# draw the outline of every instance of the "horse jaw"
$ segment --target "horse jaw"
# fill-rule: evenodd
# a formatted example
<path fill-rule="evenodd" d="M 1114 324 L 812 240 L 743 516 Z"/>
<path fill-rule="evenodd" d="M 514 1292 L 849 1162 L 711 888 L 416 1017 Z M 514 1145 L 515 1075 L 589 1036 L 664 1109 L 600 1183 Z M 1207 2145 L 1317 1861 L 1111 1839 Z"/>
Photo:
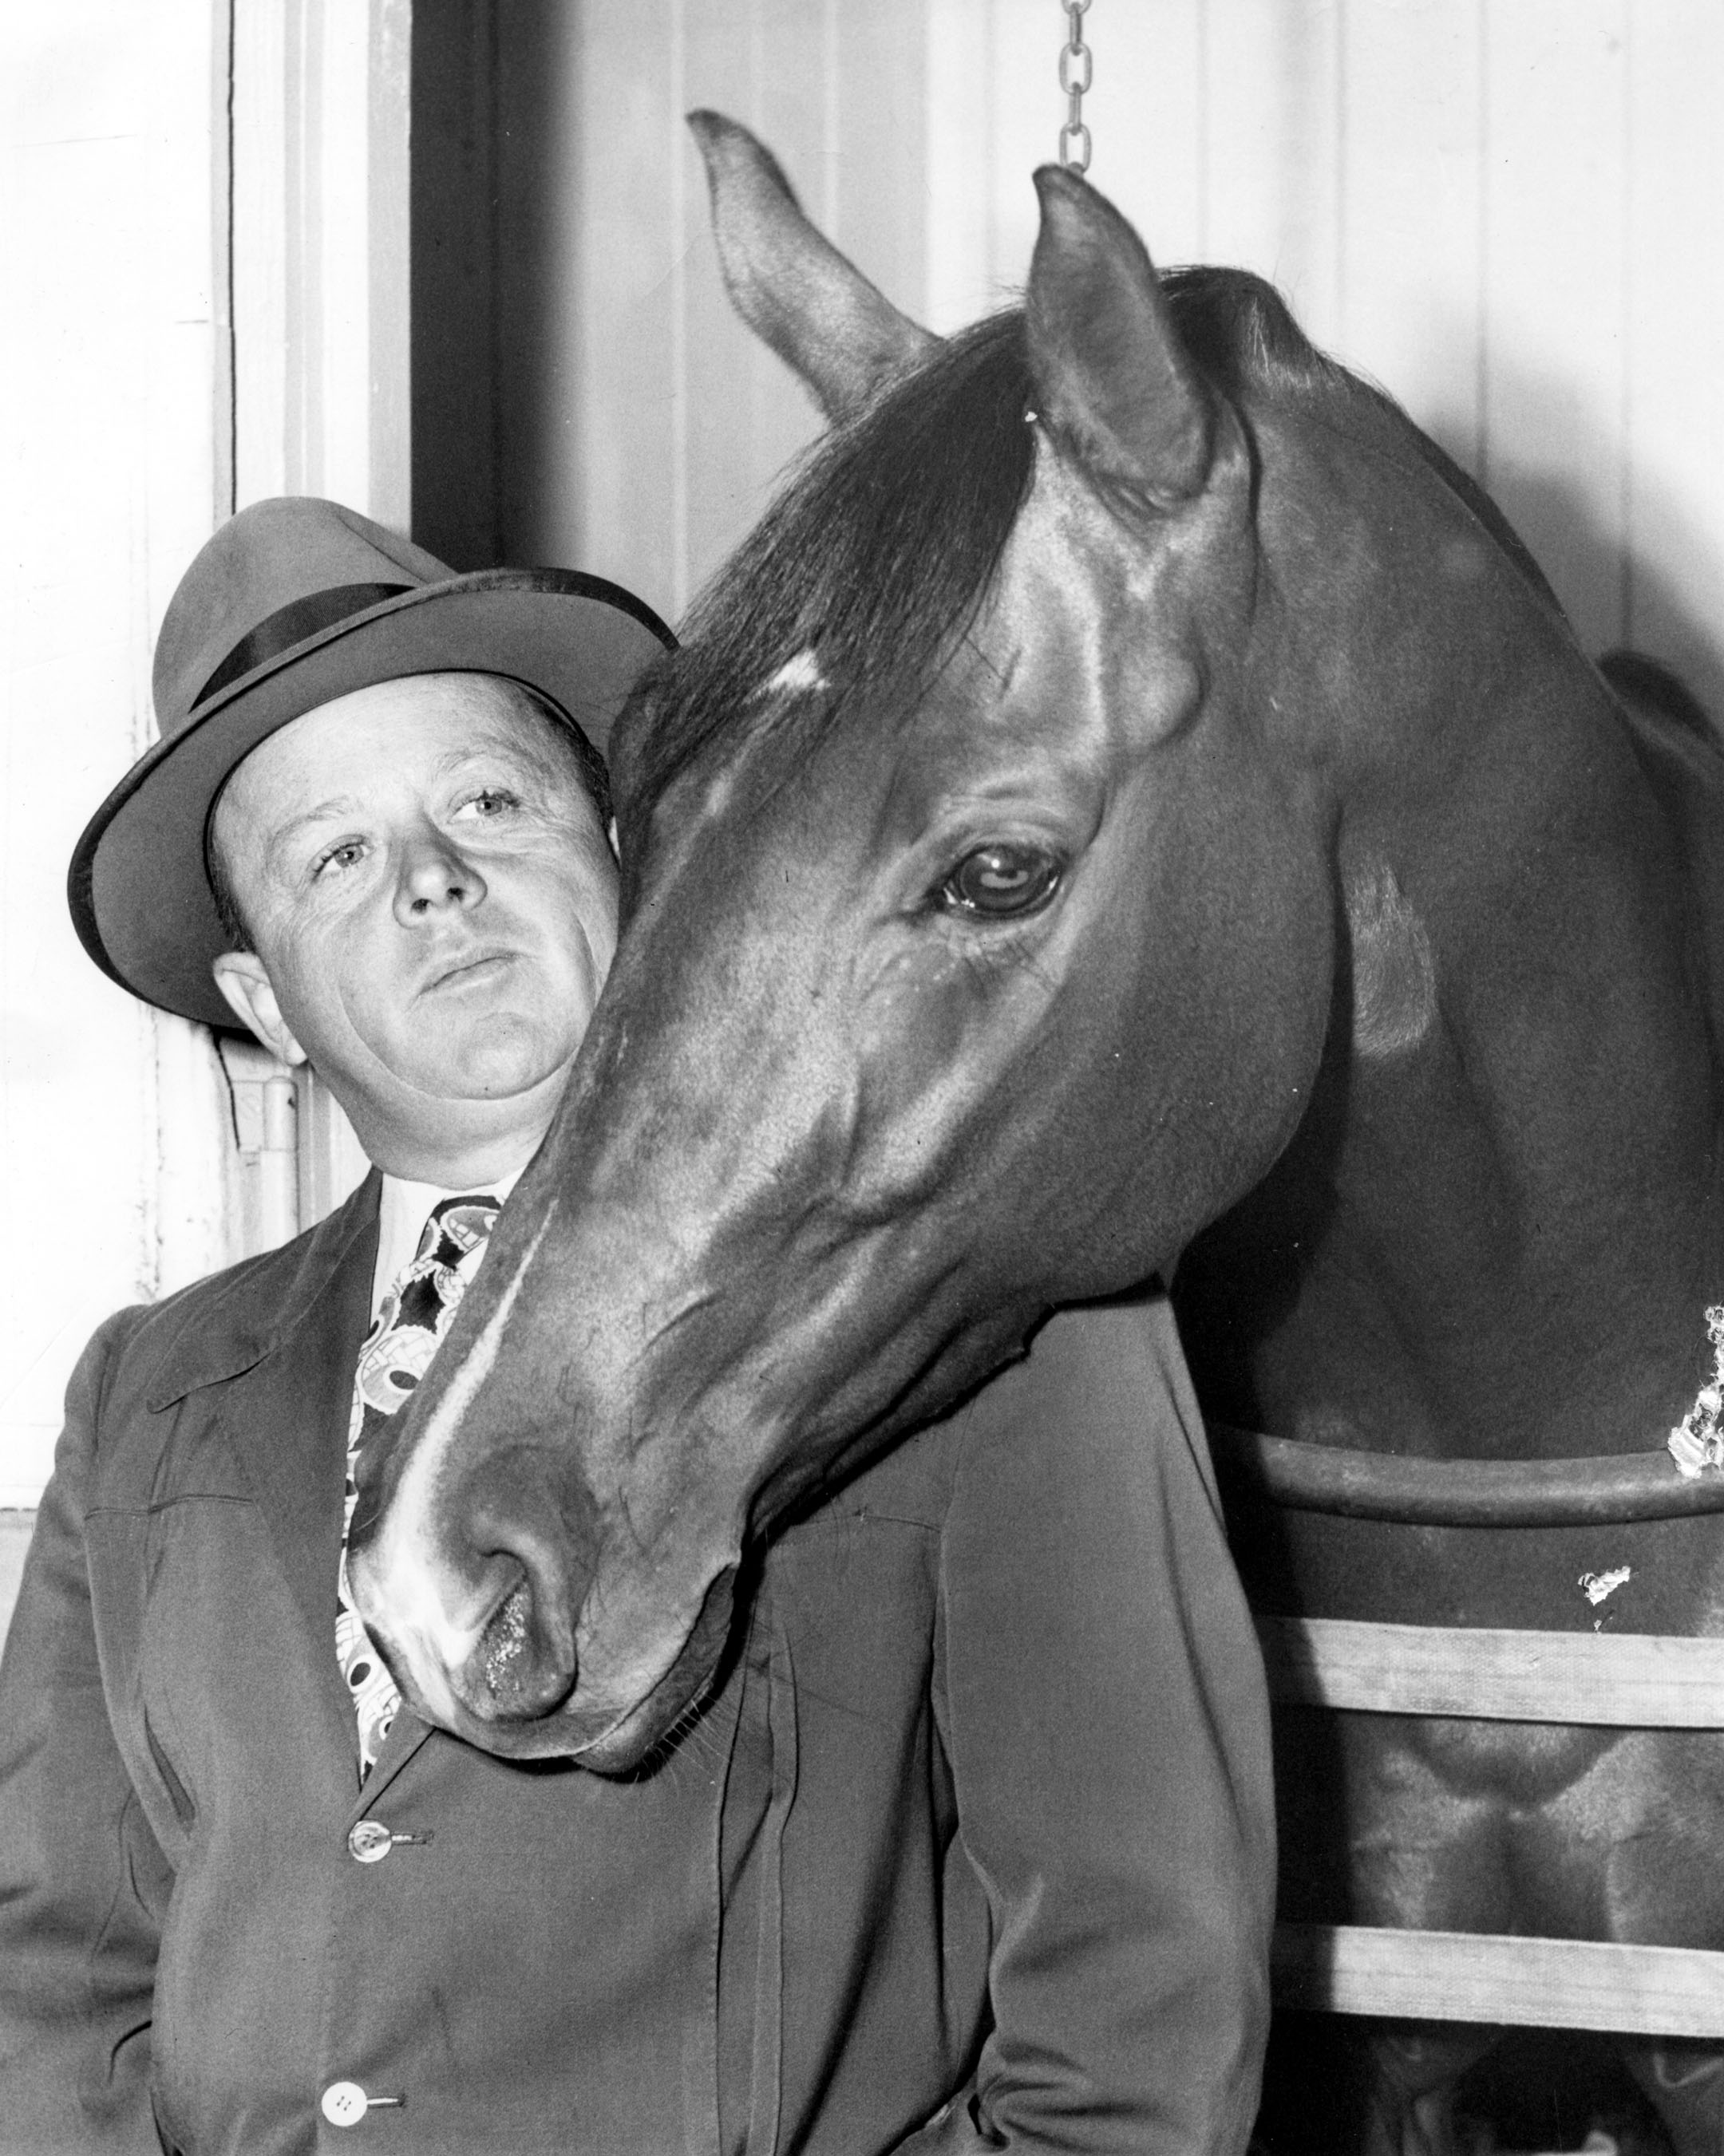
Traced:
<path fill-rule="evenodd" d="M 794 1424 L 776 1382 L 842 1324 L 830 1301 L 811 1297 L 799 1323 L 773 1328 L 745 1312 L 713 1341 L 689 1342 L 706 1299 L 688 1316 L 686 1279 L 655 1268 L 641 1224 L 602 1224 L 592 1238 L 560 1244 L 542 1221 L 525 1250 L 492 1251 L 504 1290 L 474 1337 L 452 1334 L 420 1394 L 429 1412 L 416 1443 L 390 1457 L 386 1503 L 368 1457 L 348 1569 L 355 1602 L 409 1702 L 427 1719 L 502 1757 L 569 1757 L 586 1768 L 619 1774 L 638 1767 L 698 1705 L 723 1661 L 748 1533 L 809 1494 L 838 1461 L 848 1418 L 840 1383 L 825 1432 Z M 958 1368 L 938 1379 L 940 1398 L 996 1367 L 1020 1341 L 1027 1321 L 996 1321 L 956 1348 Z M 582 1382 L 564 1392 L 518 1370 L 557 1353 L 571 1343 Z M 600 1308 L 620 1272 L 635 1284 L 623 1319 L 582 1327 L 580 1312 Z M 914 1393 L 894 1378 L 900 1411 L 874 1431 L 877 1449 L 908 1422 L 926 1419 Z M 638 1418 L 620 1409 L 647 1359 L 652 1378 Z M 533 1339 L 520 1337 L 520 1296 L 531 1285 L 538 1295 Z M 515 1478 L 514 1503 L 486 1506 L 500 1471 Z M 497 1368 L 496 1343 L 508 1329 L 517 1372 Z"/>
<path fill-rule="evenodd" d="M 597 1523 L 589 1543 L 572 1556 L 569 1538 L 557 1532 L 558 1507 L 525 1505 L 520 1513 L 476 1530 L 469 1506 L 465 1532 L 451 1532 L 448 1508 L 438 1500 L 436 1472 L 408 1473 L 398 1488 L 381 1531 L 350 1554 L 347 1577 L 355 1604 L 407 1701 L 423 1718 L 500 1756 L 516 1758 L 568 1757 L 595 1771 L 624 1772 L 637 1764 L 697 1702 L 717 1665 L 730 1630 L 740 1544 L 734 1535 L 690 1561 L 615 1564 L 617 1548 L 630 1553 L 630 1519 L 582 1499 Z M 448 1452 L 433 1431 L 433 1465 L 448 1470 Z M 507 1446 L 491 1459 L 510 1463 Z"/>
<path fill-rule="evenodd" d="M 827 1358 L 847 1324 L 841 1302 L 814 1289 L 772 1317 L 747 1295 L 755 1267 L 732 1253 L 657 1237 L 661 1207 L 569 1194 L 548 1147 L 493 1239 L 486 1265 L 413 1404 L 367 1451 L 349 1544 L 348 1575 L 355 1604 L 409 1703 L 428 1720 L 505 1758 L 567 1757 L 600 1772 L 634 1768 L 699 1702 L 725 1649 L 745 1542 L 821 1481 L 842 1449 L 851 1404 L 836 1372 L 827 1387 L 828 1430 L 800 1423 L 785 1375 Z M 698 1162 L 693 1145 L 674 1199 L 690 1219 L 718 1220 L 738 1178 L 732 1156 Z M 1027 1316 L 960 1346 L 940 1398 L 998 1366 L 1028 1329 Z M 768 1214 L 796 1133 L 758 1168 L 755 1184 Z M 773 1247 L 759 1266 L 806 1285 L 819 1268 Z M 919 1351 L 884 1389 L 913 1416 Z M 601 1173 L 645 1150 L 626 1118 Z M 569 1117 L 576 1133 L 595 1121 L 604 1097 L 576 1100 Z"/>

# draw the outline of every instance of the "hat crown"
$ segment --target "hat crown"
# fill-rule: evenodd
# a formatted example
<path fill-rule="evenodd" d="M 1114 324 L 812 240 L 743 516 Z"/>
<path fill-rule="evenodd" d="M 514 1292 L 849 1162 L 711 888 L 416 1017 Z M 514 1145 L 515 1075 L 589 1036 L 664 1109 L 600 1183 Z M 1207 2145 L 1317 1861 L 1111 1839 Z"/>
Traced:
<path fill-rule="evenodd" d="M 447 581 L 455 572 L 429 552 L 361 515 L 330 501 L 307 496 L 273 498 L 251 505 L 224 524 L 201 550 L 178 586 L 164 617 L 154 654 L 152 690 L 159 732 L 164 738 L 178 732 L 225 660 L 270 617 L 318 595 L 354 586 L 419 587 Z"/>
<path fill-rule="evenodd" d="M 75 923 L 87 951 L 109 976 L 146 1000 L 217 1027 L 232 1023 L 210 965 L 229 943 L 206 872 L 208 815 L 232 773 L 265 739 L 310 712 L 386 680 L 450 673 L 497 675 L 527 685 L 602 756 L 610 731 L 641 669 L 675 639 L 648 606 L 605 579 L 569 570 L 491 568 L 458 575 L 423 549 L 333 502 L 301 496 L 256 503 L 221 527 L 194 559 L 167 610 L 157 644 L 154 688 L 162 738 L 140 757 L 90 819 L 74 850 L 67 887 Z"/>

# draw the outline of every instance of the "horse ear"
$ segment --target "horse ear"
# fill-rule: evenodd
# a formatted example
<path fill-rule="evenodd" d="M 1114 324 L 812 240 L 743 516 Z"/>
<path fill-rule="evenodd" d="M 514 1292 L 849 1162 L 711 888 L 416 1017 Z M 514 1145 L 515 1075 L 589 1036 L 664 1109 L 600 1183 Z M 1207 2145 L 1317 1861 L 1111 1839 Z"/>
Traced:
<path fill-rule="evenodd" d="M 1105 484 L 1159 508 L 1172 507 L 1200 492 L 1210 466 L 1216 413 L 1207 387 L 1181 344 L 1149 255 L 1130 224 L 1087 181 L 1058 167 L 1043 167 L 1034 175 L 1042 215 L 1030 275 L 1026 310 L 1030 363 L 1042 419 L 1083 465 Z"/>
<path fill-rule="evenodd" d="M 897 311 L 809 222 L 775 158 L 745 128 L 718 114 L 698 110 L 687 116 L 707 166 L 713 225 L 724 280 L 732 301 L 744 321 L 803 379 L 830 418 L 840 420 L 865 403 L 885 380 L 930 356 L 940 341 Z"/>

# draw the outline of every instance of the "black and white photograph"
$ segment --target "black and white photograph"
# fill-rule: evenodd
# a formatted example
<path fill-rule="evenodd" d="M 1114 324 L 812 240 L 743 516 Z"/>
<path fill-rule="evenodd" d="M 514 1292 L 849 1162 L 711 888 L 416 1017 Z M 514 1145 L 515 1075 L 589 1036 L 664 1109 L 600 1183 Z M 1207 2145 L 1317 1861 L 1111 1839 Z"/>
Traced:
<path fill-rule="evenodd" d="M 0 1112 L 13 1256 L 0 1305 L 0 2156 L 1724 2156 L 1724 5 L 1693 0 L 12 0 L 1 10 Z"/>

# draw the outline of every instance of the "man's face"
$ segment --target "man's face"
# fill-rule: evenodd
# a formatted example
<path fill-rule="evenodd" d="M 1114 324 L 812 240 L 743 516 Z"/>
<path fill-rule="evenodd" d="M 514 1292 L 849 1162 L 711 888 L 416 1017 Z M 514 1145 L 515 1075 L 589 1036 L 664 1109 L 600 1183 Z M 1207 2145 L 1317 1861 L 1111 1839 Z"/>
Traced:
<path fill-rule="evenodd" d="M 593 803 L 545 721 L 513 686 L 481 675 L 418 675 L 367 688 L 313 711 L 267 738 L 239 766 L 217 806 L 214 839 L 284 1024 L 343 1103 L 375 1158 L 412 1174 L 414 1149 L 485 1130 L 531 1124 L 533 1143 L 548 1122 L 615 953 L 617 918 L 616 867 Z"/>

